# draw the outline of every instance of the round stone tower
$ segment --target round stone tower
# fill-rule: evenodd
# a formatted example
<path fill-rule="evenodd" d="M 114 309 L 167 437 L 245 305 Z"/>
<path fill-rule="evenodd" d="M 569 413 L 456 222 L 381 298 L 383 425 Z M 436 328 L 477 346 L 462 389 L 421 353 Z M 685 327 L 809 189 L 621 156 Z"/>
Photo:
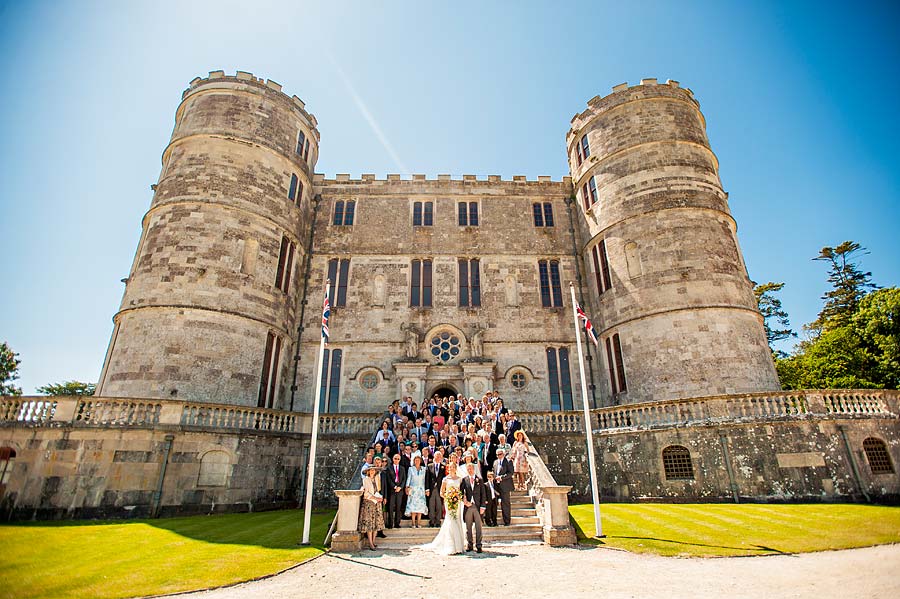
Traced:
<path fill-rule="evenodd" d="M 605 405 L 779 389 L 779 384 L 736 235 L 736 226 L 718 175 L 718 162 L 707 141 L 704 118 L 690 90 L 673 81 L 658 85 L 656 79 L 644 79 L 639 86 L 618 85 L 609 96 L 592 98 L 586 111 L 574 117 L 567 139 L 571 173 L 579 209 L 583 259 L 599 334 Z"/>
<path fill-rule="evenodd" d="M 295 339 L 299 290 L 312 212 L 311 179 L 318 152 L 318 125 L 299 98 L 283 94 L 280 85 L 240 71 L 233 77 L 216 70 L 191 82 L 176 112 L 174 131 L 162 157 L 162 170 L 150 208 L 143 219 L 142 233 L 114 329 L 96 393 L 106 396 L 147 397 L 281 408 Z"/>

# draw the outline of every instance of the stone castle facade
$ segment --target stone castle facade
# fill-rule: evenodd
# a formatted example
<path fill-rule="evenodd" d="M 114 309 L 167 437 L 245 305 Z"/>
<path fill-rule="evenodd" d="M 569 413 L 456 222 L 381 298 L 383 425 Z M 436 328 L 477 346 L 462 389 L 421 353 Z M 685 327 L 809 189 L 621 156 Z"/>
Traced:
<path fill-rule="evenodd" d="M 333 280 L 331 335 L 324 376 L 326 412 L 374 412 L 404 394 L 420 401 L 434 393 L 476 395 L 495 388 L 521 410 L 567 410 L 581 404 L 569 283 L 600 333 L 600 348 L 590 347 L 588 382 L 594 407 L 722 394 L 775 390 L 779 387 L 731 216 L 697 100 L 676 82 L 617 86 L 609 96 L 595 98 L 573 119 L 566 139 L 571 175 L 562 180 L 438 175 L 436 179 L 337 175 L 333 180 L 314 173 L 320 138 L 316 120 L 299 98 L 285 95 L 278 84 L 241 72 L 231 77 L 218 70 L 191 82 L 176 112 L 175 126 L 138 246 L 97 390 L 101 396 L 155 398 L 310 411 L 315 382 L 322 289 L 326 278 Z"/>

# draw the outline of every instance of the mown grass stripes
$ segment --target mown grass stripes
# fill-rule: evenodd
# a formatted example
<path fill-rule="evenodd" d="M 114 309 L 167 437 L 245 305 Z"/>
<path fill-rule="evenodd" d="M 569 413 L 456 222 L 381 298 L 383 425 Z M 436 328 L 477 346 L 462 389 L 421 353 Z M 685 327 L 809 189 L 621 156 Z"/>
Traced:
<path fill-rule="evenodd" d="M 735 556 L 806 552 L 900 542 L 900 507 L 841 504 L 759 505 L 755 504 L 604 504 L 600 507 L 605 539 L 585 539 L 590 543 L 601 544 L 641 553 L 694 556 Z M 570 512 L 583 539 L 594 532 L 593 507 L 587 504 L 570 506 Z"/>

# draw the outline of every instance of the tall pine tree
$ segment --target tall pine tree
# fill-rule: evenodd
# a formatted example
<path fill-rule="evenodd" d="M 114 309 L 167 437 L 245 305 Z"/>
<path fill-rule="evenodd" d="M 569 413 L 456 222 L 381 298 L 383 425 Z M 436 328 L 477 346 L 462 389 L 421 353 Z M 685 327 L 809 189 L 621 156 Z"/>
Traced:
<path fill-rule="evenodd" d="M 860 302 L 868 292 L 879 287 L 871 282 L 872 272 L 862 272 L 856 261 L 858 255 L 865 255 L 870 253 L 858 243 L 851 241 L 846 241 L 835 247 L 823 246 L 819 255 L 812 260 L 827 262 L 829 266 L 828 282 L 832 285 L 832 289 L 826 292 L 822 297 L 825 303 L 816 320 L 808 327 L 820 332 L 846 325 L 857 310 Z"/>

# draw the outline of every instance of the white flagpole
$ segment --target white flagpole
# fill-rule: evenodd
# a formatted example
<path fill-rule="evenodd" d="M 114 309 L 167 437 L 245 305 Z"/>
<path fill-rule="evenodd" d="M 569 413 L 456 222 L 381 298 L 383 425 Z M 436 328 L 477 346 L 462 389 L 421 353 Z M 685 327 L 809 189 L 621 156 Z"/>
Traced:
<path fill-rule="evenodd" d="M 570 287 L 575 326 L 583 405 L 584 419 L 587 441 L 591 484 L 594 509 L 595 529 L 595 537 L 603 537 L 600 509 L 599 490 L 594 452 L 592 430 L 589 408 L 585 370 L 582 354 L 581 331 L 581 325 L 578 314 L 575 308 L 576 304 L 574 285 L 570 281 Z"/>
<path fill-rule="evenodd" d="M 320 346 L 318 354 L 316 383 L 318 391 L 314 399 L 312 427 L 307 476 L 306 481 L 306 491 L 302 540 L 303 545 L 309 545 L 314 479 L 317 438 L 319 419 L 319 407 L 324 389 L 322 382 L 322 375 L 325 344 L 325 338 L 320 329 Z M 330 280 L 327 280 L 325 290 L 325 298 L 330 294 Z"/>

